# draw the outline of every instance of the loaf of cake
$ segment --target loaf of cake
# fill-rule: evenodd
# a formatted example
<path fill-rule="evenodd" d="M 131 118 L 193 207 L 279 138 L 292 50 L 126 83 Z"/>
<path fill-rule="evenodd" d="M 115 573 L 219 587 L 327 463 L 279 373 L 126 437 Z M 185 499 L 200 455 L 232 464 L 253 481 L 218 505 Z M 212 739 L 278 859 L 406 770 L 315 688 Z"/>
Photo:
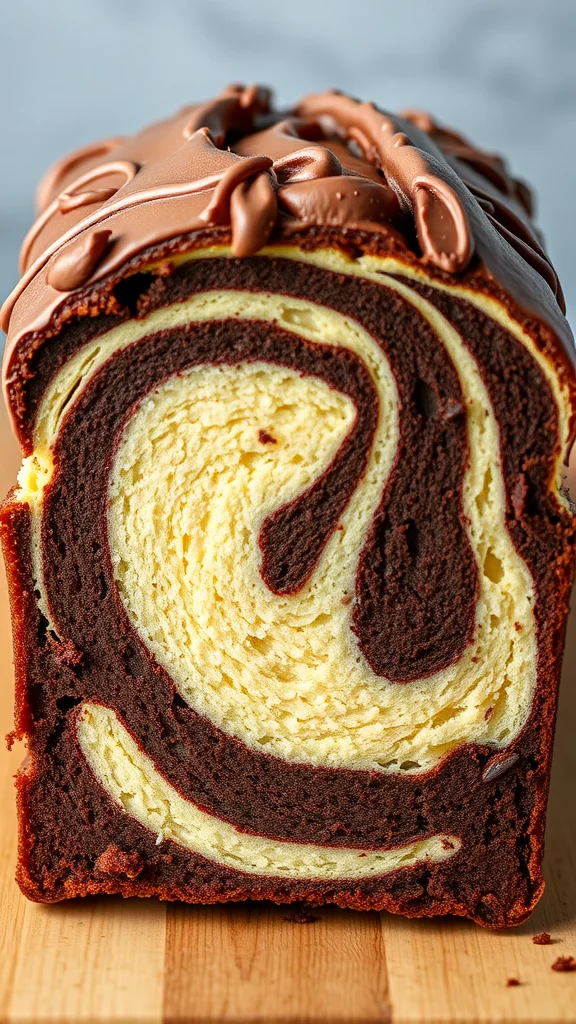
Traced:
<path fill-rule="evenodd" d="M 27 742 L 28 756 L 17 777 L 20 834 L 17 880 L 26 897 L 45 903 L 96 892 L 208 903 L 252 898 L 393 911 L 411 916 L 463 915 L 491 928 L 517 924 L 527 917 L 542 893 L 541 859 L 559 674 L 574 561 L 574 517 L 561 481 L 576 422 L 574 351 L 557 278 L 531 221 L 531 193 L 502 162 L 417 111 L 395 117 L 337 92 L 308 96 L 291 111 L 275 112 L 267 89 L 232 86 L 211 102 L 191 107 L 128 138 L 110 138 L 75 152 L 52 167 L 39 185 L 37 218 L 23 244 L 20 282 L 3 308 L 5 396 L 24 459 L 18 482 L 2 505 L 1 528 L 11 593 L 16 667 L 16 736 Z"/>

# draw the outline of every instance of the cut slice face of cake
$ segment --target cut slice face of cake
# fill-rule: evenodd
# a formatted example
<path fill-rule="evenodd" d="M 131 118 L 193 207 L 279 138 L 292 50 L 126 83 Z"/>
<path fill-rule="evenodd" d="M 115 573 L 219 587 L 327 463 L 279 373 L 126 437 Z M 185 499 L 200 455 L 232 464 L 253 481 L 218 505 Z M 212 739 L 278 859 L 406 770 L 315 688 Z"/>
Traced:
<path fill-rule="evenodd" d="M 16 661 L 16 732 L 29 747 L 17 780 L 20 832 L 17 880 L 28 898 L 49 902 L 92 893 L 118 893 L 206 903 L 250 898 L 321 903 L 423 916 L 452 913 L 493 928 L 520 923 L 542 893 L 541 859 L 558 683 L 574 558 L 574 517 L 561 481 L 575 426 L 574 352 L 557 279 L 532 224 L 529 191 L 495 158 L 416 111 L 398 118 L 335 92 L 305 98 L 291 113 L 275 113 L 266 89 L 231 87 L 216 99 L 124 139 L 113 138 L 79 150 L 53 167 L 40 184 L 38 217 L 23 245 L 20 284 L 4 306 L 6 399 L 23 453 L 22 473 L 2 508 L 1 526 L 11 591 Z"/>

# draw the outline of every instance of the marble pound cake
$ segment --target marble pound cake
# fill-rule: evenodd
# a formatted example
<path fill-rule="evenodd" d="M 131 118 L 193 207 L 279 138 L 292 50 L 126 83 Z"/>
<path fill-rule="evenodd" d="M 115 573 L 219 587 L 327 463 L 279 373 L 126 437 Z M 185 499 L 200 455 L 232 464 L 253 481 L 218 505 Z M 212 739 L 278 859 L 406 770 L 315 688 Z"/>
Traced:
<path fill-rule="evenodd" d="M 20 831 L 18 883 L 29 898 L 48 902 L 91 893 L 119 893 L 207 903 L 248 898 L 323 903 L 419 916 L 454 913 L 493 928 L 520 923 L 542 893 L 541 859 L 558 681 L 574 559 L 574 519 L 561 479 L 574 428 L 574 352 L 557 279 L 532 223 L 530 193 L 501 162 L 418 112 L 396 117 L 335 92 L 307 97 L 292 112 L 274 112 L 266 89 L 234 87 L 130 138 L 112 138 L 77 151 L 51 168 L 39 187 L 39 215 L 23 245 L 20 283 L 5 305 L 5 395 L 24 458 L 19 480 L 2 507 L 1 527 L 11 592 L 16 662 L 16 736 L 26 739 L 29 754 L 17 777 Z"/>

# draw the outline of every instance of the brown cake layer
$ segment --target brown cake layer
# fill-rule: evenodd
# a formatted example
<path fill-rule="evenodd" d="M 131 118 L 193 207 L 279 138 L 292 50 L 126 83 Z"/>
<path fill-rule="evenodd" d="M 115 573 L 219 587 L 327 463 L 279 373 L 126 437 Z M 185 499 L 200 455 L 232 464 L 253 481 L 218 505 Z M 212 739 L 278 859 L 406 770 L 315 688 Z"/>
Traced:
<path fill-rule="evenodd" d="M 267 326 L 226 321 L 163 332 L 113 356 L 85 389 L 61 429 L 56 450 L 57 471 L 45 500 L 43 531 L 45 583 L 61 643 L 48 632 L 31 604 L 25 631 L 36 772 L 20 782 L 24 818 L 34 823 L 21 878 L 28 891 L 47 900 L 100 887 L 90 876 L 113 834 L 116 846 L 142 858 L 137 883 L 120 873 L 104 874 L 110 891 L 159 891 L 165 896 L 207 900 L 256 896 L 278 899 L 334 899 L 343 905 L 388 907 L 406 913 L 462 912 L 495 927 L 521 918 L 540 892 L 539 855 L 565 596 L 558 602 L 558 568 L 563 564 L 568 579 L 571 554 L 558 510 L 545 486 L 553 471 L 557 428 L 556 405 L 540 370 L 518 340 L 468 303 L 429 289 L 425 293 L 459 329 L 481 368 L 500 425 L 510 536 L 538 583 L 539 681 L 529 721 L 512 748 L 518 758 L 506 773 L 483 782 L 482 775 L 494 751 L 485 747 L 462 747 L 423 777 L 303 766 L 256 752 L 223 733 L 189 708 L 133 631 L 115 591 L 105 533 L 106 486 L 115 440 L 133 403 L 168 375 L 194 363 L 266 358 L 320 376 L 354 399 L 360 415 L 348 443 L 347 475 L 338 471 L 338 454 L 311 500 L 322 501 L 324 527 L 310 554 L 294 545 L 296 566 L 311 565 L 337 522 L 343 495 L 357 483 L 373 427 L 374 399 L 362 363 Z M 375 670 L 400 681 L 427 674 L 457 658 L 471 636 L 477 583 L 475 566 L 461 523 L 461 501 L 444 501 L 450 491 L 460 495 L 467 443 L 459 382 L 444 350 L 414 307 L 382 286 L 284 260 L 246 259 L 187 263 L 155 283 L 140 303 L 145 312 L 206 289 L 229 288 L 305 297 L 359 320 L 389 356 L 402 403 L 400 453 L 361 559 L 354 623 L 362 647 Z M 168 840 L 156 847 L 154 836 L 119 811 L 96 784 L 74 741 L 74 706 L 87 698 L 115 708 L 136 739 L 184 796 L 250 833 L 331 846 L 388 847 L 444 831 L 461 836 L 464 849 L 449 862 L 413 868 L 357 885 L 251 880 L 192 855 Z M 281 551 L 282 572 L 274 564 L 273 532 L 262 537 L 270 582 L 293 578 L 289 550 Z M 12 571 L 26 574 L 26 511 L 17 511 L 10 531 L 21 543 Z M 422 602 L 413 584 L 422 566 L 439 581 Z M 55 346 L 38 349 L 37 379 L 48 382 Z M 73 324 L 58 339 L 68 357 L 83 337 Z M 311 495 L 304 495 L 290 512 L 296 519 Z M 442 646 L 431 643 L 442 629 Z M 374 588 L 380 605 L 375 619 Z"/>

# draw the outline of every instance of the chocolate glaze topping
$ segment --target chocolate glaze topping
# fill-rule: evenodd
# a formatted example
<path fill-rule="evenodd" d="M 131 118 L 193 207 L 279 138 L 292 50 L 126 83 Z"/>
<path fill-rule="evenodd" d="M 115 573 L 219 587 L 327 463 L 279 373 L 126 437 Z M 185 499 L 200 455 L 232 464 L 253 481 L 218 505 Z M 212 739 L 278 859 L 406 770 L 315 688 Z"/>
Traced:
<path fill-rule="evenodd" d="M 49 171 L 38 191 L 39 216 L 24 242 L 21 259 L 22 279 L 3 307 L 2 325 L 9 333 L 4 368 L 5 382 L 10 380 L 12 353 L 22 334 L 44 328 L 71 291 L 98 281 L 151 245 L 206 227 L 231 226 L 233 255 L 248 256 L 258 251 L 276 233 L 312 225 L 364 228 L 394 237 L 407 249 L 415 252 L 433 273 L 461 274 L 476 264 L 523 307 L 551 326 L 573 358 L 573 340 L 564 316 L 558 281 L 529 219 L 530 201 L 527 188 L 510 177 L 500 159 L 475 149 L 454 133 L 437 127 L 425 114 L 397 118 L 337 92 L 306 97 L 287 117 L 271 110 L 268 90 L 234 85 L 206 104 L 189 108 L 126 139 L 110 139 L 76 151 Z"/>

